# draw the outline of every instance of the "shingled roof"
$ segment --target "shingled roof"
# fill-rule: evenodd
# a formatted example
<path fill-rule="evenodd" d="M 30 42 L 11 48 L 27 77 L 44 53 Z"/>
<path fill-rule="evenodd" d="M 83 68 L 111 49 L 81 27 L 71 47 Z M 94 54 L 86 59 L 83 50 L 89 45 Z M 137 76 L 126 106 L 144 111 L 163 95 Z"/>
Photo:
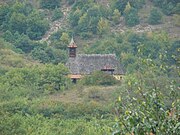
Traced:
<path fill-rule="evenodd" d="M 116 58 L 115 54 L 77 54 L 77 56 L 75 57 L 69 57 L 68 61 L 67 61 L 66 65 L 69 69 L 72 75 L 73 74 L 78 74 L 83 75 L 90 74 L 95 71 L 101 71 L 103 69 L 113 69 L 113 74 L 117 75 L 121 75 L 124 74 L 124 73 L 121 66 L 120 65 L 119 61 Z"/>

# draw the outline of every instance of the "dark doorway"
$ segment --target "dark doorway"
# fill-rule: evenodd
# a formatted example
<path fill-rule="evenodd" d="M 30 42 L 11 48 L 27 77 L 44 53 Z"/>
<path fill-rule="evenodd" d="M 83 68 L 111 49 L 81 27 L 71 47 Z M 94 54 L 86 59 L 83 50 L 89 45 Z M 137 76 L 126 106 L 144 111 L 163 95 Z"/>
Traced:
<path fill-rule="evenodd" d="M 77 79 L 73 78 L 75 79 L 72 79 L 72 81 L 75 85 L 77 83 Z"/>

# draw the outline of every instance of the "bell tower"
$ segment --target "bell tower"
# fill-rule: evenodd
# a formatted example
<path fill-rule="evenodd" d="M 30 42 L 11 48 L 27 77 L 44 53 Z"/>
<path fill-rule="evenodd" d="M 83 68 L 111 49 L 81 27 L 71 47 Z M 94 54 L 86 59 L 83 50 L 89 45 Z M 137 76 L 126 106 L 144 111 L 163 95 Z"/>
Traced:
<path fill-rule="evenodd" d="M 76 57 L 76 50 L 77 46 L 74 41 L 73 36 L 71 40 L 71 41 L 68 47 L 69 49 L 69 57 Z"/>

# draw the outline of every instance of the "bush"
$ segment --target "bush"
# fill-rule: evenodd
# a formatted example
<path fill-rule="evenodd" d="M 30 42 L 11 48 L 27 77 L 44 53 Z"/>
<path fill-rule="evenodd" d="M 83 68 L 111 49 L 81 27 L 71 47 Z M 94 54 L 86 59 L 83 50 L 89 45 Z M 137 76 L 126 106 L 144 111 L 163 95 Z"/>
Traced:
<path fill-rule="evenodd" d="M 155 4 L 154 5 L 161 8 L 164 14 L 169 15 L 171 15 L 175 13 L 175 14 L 179 14 L 180 12 L 180 7 L 179 9 L 180 5 L 180 4 L 178 0 L 153 0 L 151 1 Z"/>
<path fill-rule="evenodd" d="M 152 9 L 150 15 L 148 19 L 148 23 L 154 25 L 162 23 L 161 22 L 162 16 L 161 12 L 156 9 Z"/>
<path fill-rule="evenodd" d="M 37 67 L 27 68 L 15 69 L 8 71 L 1 79 L 3 80 L 0 82 L 0 86 L 2 82 L 2 86 L 4 85 L 13 91 L 16 91 L 17 89 L 22 90 L 20 89 L 25 89 L 25 87 L 30 87 L 31 89 L 40 90 L 44 92 L 51 93 L 51 92 L 60 90 L 63 91 L 63 90 L 68 88 L 70 83 L 70 79 L 68 78 L 67 77 L 68 72 L 67 68 L 64 65 L 60 64 L 56 65 L 52 65 L 48 64 L 50 65 L 44 65 L 44 67 Z M 25 94 L 22 92 L 23 95 L 25 95 L 29 93 L 29 92 L 25 93 Z M 30 92 L 33 93 L 31 90 Z M 27 90 L 29 89 L 27 88 L 26 88 Z"/>
<path fill-rule="evenodd" d="M 113 13 L 112 20 L 115 24 L 118 24 L 120 22 L 121 12 L 120 14 L 119 10 L 115 9 Z"/>
<path fill-rule="evenodd" d="M 158 134 L 156 135 L 163 134 L 178 134 L 179 130 L 179 117 L 180 101 L 178 97 L 180 93 L 178 90 L 179 78 L 166 76 L 165 74 L 160 75 L 159 66 L 154 64 L 153 65 L 153 60 L 139 58 L 139 63 L 145 70 L 141 70 L 133 75 L 127 75 L 125 81 L 124 85 L 126 85 L 125 92 L 127 94 L 122 94 L 125 93 L 121 91 L 121 96 L 117 99 L 116 106 L 116 110 L 118 110 L 117 115 L 118 118 L 117 123 L 119 125 L 118 130 L 119 130 L 117 134 L 126 134 L 128 133 L 140 135 L 151 134 Z M 148 63 L 144 62 L 148 60 Z"/>
<path fill-rule="evenodd" d="M 61 0 L 41 0 L 40 3 L 41 8 L 50 9 L 54 9 L 60 7 L 60 4 Z"/>
<path fill-rule="evenodd" d="M 33 58 L 33 59 L 38 60 L 43 63 L 51 63 L 55 64 L 62 63 L 66 63 L 67 59 L 67 55 L 66 51 L 58 49 L 54 49 L 53 47 L 48 47 L 40 46 L 42 47 L 37 47 L 32 50 L 30 54 Z"/>
<path fill-rule="evenodd" d="M 140 21 L 139 18 L 137 10 L 132 8 L 129 12 L 125 14 L 125 19 L 126 25 L 127 25 L 131 27 L 135 26 L 135 25 L 139 24 Z"/>
<path fill-rule="evenodd" d="M 101 71 L 97 71 L 92 74 L 92 75 L 84 77 L 81 81 L 82 81 L 82 84 L 87 85 L 101 85 L 108 86 L 117 84 L 118 82 L 114 77 L 108 74 L 104 73 Z"/>
<path fill-rule="evenodd" d="M 59 19 L 63 17 L 63 14 L 61 10 L 57 8 L 53 11 L 52 21 L 58 20 Z"/>
<path fill-rule="evenodd" d="M 7 41 L 12 41 L 12 35 L 16 33 L 17 32 L 20 34 L 24 34 L 29 36 L 30 39 L 36 40 L 40 39 L 45 33 L 47 29 L 48 31 L 49 26 L 48 21 L 43 18 L 40 14 L 40 12 L 36 9 L 34 9 L 32 5 L 26 2 L 20 2 L 16 1 L 15 4 L 14 4 L 10 6 L 4 6 L 3 4 L 3 8 L 0 7 L 0 17 L 1 15 L 0 20 L 1 21 L 0 25 L 3 31 L 7 31 L 5 34 L 5 36 L 10 36 L 10 39 L 6 38 Z M 14 39 L 16 39 L 15 37 Z"/>
<path fill-rule="evenodd" d="M 30 51 L 34 49 L 34 45 L 32 41 L 31 41 L 27 35 L 22 34 L 18 39 L 17 38 L 14 44 L 16 48 L 20 49 L 24 52 L 27 53 L 32 52 Z"/>

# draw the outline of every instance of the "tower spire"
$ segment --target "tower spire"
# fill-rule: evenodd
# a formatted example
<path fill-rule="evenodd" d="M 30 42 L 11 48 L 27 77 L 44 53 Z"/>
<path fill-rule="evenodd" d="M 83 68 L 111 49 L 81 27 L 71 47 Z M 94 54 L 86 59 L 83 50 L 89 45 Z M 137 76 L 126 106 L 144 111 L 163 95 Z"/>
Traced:
<path fill-rule="evenodd" d="M 70 43 L 68 47 L 71 48 L 77 48 L 77 46 L 75 42 L 74 43 L 73 35 L 70 42 Z"/>
<path fill-rule="evenodd" d="M 76 50 L 77 46 L 75 42 L 74 41 L 73 37 L 72 35 L 71 41 L 68 47 L 69 49 L 69 57 L 76 57 Z"/>

